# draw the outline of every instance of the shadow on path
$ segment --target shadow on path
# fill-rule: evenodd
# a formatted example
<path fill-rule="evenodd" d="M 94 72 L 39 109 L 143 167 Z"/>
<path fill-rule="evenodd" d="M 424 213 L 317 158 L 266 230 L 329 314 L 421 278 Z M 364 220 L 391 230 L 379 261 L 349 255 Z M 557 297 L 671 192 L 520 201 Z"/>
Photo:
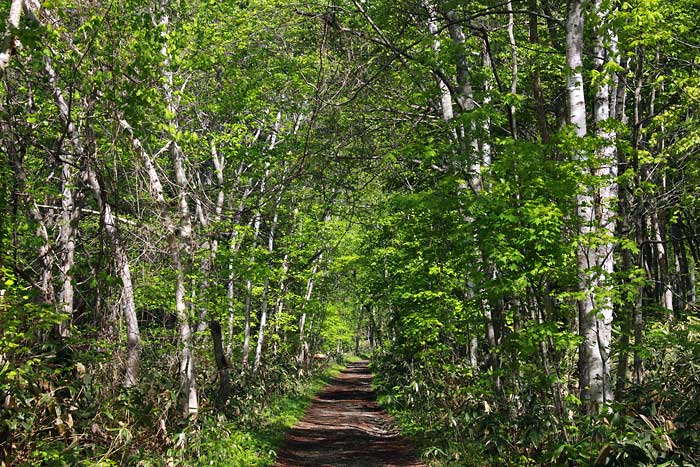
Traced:
<path fill-rule="evenodd" d="M 406 443 L 393 426 L 393 422 L 389 415 L 377 405 L 375 395 L 371 388 L 371 376 L 367 360 L 351 364 L 316 397 L 300 422 L 287 434 L 282 448 L 279 452 L 276 467 L 425 467 L 415 457 Z"/>

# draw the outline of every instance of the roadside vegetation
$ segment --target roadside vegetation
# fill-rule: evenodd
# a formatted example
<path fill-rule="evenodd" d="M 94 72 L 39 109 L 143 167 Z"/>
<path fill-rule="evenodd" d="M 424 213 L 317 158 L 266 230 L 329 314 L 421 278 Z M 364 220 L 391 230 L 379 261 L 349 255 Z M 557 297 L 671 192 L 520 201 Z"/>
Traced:
<path fill-rule="evenodd" d="M 443 466 L 700 466 L 700 308 L 697 288 L 700 262 L 700 58 L 698 0 L 370 0 L 290 1 L 12 0 L 0 4 L 0 467 L 270 465 L 284 430 L 297 419 L 329 362 L 365 352 L 371 357 L 380 396 L 431 463 Z"/>

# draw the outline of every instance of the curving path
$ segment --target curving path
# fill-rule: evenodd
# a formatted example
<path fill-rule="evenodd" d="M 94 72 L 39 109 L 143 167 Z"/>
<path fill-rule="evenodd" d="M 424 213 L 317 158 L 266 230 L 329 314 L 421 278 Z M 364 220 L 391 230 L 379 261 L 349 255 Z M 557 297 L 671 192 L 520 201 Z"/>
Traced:
<path fill-rule="evenodd" d="M 377 405 L 375 395 L 371 388 L 371 376 L 367 360 L 351 364 L 320 393 L 313 401 L 302 420 L 287 434 L 282 448 L 279 452 L 276 467 L 426 467 L 416 459 L 405 441 L 394 428 L 390 416 Z"/>

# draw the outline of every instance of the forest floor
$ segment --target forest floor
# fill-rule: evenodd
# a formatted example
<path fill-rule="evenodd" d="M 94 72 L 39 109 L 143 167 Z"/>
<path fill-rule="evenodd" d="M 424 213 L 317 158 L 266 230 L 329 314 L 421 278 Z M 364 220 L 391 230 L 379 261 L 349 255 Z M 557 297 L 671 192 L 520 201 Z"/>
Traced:
<path fill-rule="evenodd" d="M 315 398 L 302 419 L 287 435 L 278 456 L 276 467 L 425 467 L 417 459 L 405 439 L 400 436 L 391 417 L 376 404 L 376 396 L 371 387 L 371 375 L 367 361 L 358 361 L 351 364 Z"/>

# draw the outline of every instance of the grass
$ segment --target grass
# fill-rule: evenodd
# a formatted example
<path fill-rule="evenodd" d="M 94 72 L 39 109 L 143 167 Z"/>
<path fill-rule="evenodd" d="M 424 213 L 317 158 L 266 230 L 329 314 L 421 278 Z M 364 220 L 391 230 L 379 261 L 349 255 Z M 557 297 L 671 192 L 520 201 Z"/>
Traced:
<path fill-rule="evenodd" d="M 286 432 L 300 421 L 313 398 L 352 360 L 348 358 L 344 364 L 332 364 L 314 376 L 300 384 L 296 391 L 275 400 L 262 412 L 261 422 L 252 428 L 244 429 L 237 425 L 235 421 L 224 420 L 212 418 L 202 425 L 199 438 L 194 449 L 198 454 L 196 463 L 186 465 L 217 467 L 262 467 L 274 465 L 276 452 L 281 446 Z"/>

